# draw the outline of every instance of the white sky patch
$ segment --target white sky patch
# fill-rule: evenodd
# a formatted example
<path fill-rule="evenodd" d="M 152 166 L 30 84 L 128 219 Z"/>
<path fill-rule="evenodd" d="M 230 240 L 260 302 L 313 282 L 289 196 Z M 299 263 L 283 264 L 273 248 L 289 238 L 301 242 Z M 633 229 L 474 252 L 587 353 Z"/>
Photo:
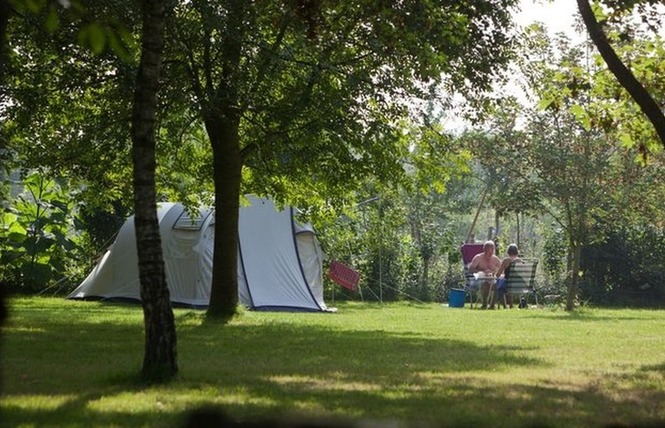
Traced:
<path fill-rule="evenodd" d="M 544 25 L 551 37 L 559 33 L 563 33 L 575 44 L 583 42 L 586 37 L 586 31 L 576 31 L 576 22 L 578 15 L 577 0 L 521 0 L 518 11 L 513 16 L 516 24 L 521 27 L 526 27 L 536 22 Z M 446 113 L 443 122 L 447 131 L 458 132 L 468 128 L 471 125 L 458 115 L 459 111 L 452 110 Z M 519 90 L 517 82 L 507 84 L 504 88 L 527 104 L 530 103 L 526 100 L 521 88 Z M 455 99 L 460 105 L 466 103 L 458 94 Z"/>
<path fill-rule="evenodd" d="M 520 4 L 520 11 L 514 17 L 518 25 L 523 26 L 527 26 L 535 22 L 543 23 L 547 28 L 550 34 L 564 33 L 573 41 L 584 40 L 586 34 L 575 30 L 575 23 L 578 16 L 578 9 L 576 0 L 554 0 L 550 1 L 542 0 L 522 0 Z"/>

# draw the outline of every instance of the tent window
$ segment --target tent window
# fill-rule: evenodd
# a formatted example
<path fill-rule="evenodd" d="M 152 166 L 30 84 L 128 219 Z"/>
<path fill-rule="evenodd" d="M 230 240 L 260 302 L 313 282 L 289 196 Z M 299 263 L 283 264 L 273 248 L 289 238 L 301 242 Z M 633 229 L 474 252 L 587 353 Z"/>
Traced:
<path fill-rule="evenodd" d="M 197 231 L 201 229 L 207 218 L 211 215 L 211 211 L 200 211 L 198 216 L 193 217 L 184 209 L 175 222 L 173 226 L 173 230 L 192 230 Z"/>

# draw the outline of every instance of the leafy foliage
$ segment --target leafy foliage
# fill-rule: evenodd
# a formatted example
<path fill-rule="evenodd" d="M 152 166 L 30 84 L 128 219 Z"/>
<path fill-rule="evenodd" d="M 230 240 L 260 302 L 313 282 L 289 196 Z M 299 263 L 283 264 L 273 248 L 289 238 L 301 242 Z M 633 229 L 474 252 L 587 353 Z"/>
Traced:
<path fill-rule="evenodd" d="M 31 292 L 42 290 L 45 284 L 51 284 L 65 277 L 70 263 L 77 261 L 71 258 L 79 246 L 73 234 L 73 218 L 71 217 L 74 207 L 69 196 L 70 189 L 36 171 L 27 175 L 22 182 L 23 191 L 16 196 L 10 207 L 6 208 L 2 213 L 0 235 L 1 268 L 0 273 L 3 282 L 12 291 Z"/>
<path fill-rule="evenodd" d="M 545 228 L 543 239 L 543 249 L 541 259 L 545 274 L 545 281 L 544 288 L 548 289 L 553 288 L 555 293 L 559 291 L 557 285 L 565 284 L 565 276 L 567 265 L 566 261 L 568 246 L 564 235 L 559 226 L 555 224 Z"/>
<path fill-rule="evenodd" d="M 619 87 L 614 78 L 607 70 L 602 70 L 595 75 L 593 80 L 594 94 L 597 98 L 590 120 L 601 126 L 605 132 L 616 135 L 626 148 L 638 148 L 644 160 L 647 153 L 658 153 L 662 151 L 662 147 L 655 143 L 657 137 L 651 125 L 626 93 Z M 651 39 L 644 39 L 636 36 L 628 42 L 621 42 L 615 36 L 617 53 L 630 62 L 632 71 L 635 76 L 648 90 L 654 99 L 661 99 L 665 93 L 665 82 L 660 76 L 665 63 L 665 46 L 662 39 L 657 36 Z M 596 58 L 596 64 L 600 68 L 600 59 Z"/>
<path fill-rule="evenodd" d="M 509 11 L 512 1 L 484 1 L 463 2 L 433 1 L 411 1 L 388 4 L 371 1 L 326 3 L 217 1 L 181 3 L 176 8 L 172 23 L 166 84 L 174 94 L 186 81 L 190 92 L 179 98 L 188 113 L 203 120 L 212 146 L 218 236 L 236 236 L 237 198 L 248 191 L 299 204 L 298 194 L 329 205 L 349 203 L 348 197 L 369 177 L 394 186 L 405 182 L 404 160 L 410 150 L 400 132 L 413 100 L 430 97 L 428 89 L 445 81 L 472 92 L 487 89 L 498 65 L 506 62 L 510 56 Z M 218 305 L 234 305 L 236 267 L 221 260 L 233 260 L 236 251 L 234 239 L 215 242 L 215 264 L 209 313 L 219 312 Z"/>
<path fill-rule="evenodd" d="M 5 109 L 6 117 L 4 128 L 14 164 L 20 168 L 47 166 L 73 178 L 78 178 L 87 183 L 86 191 L 81 196 L 103 203 L 130 195 L 130 180 L 126 179 L 129 169 L 128 121 L 133 67 L 117 63 L 114 57 L 96 56 L 74 44 L 75 30 L 63 27 L 55 34 L 46 34 L 31 23 L 31 16 L 21 19 L 16 18 L 10 21 L 13 36 L 11 42 L 9 78 L 2 94 L 10 107 Z"/>
<path fill-rule="evenodd" d="M 495 114 L 495 120 L 485 138 L 474 138 L 472 146 L 488 173 L 490 180 L 500 192 L 499 197 L 502 202 L 494 201 L 499 210 L 503 206 L 534 213 L 549 213 L 562 228 L 568 245 L 567 278 L 569 282 L 567 308 L 571 309 L 576 298 L 580 249 L 600 238 L 592 233 L 592 229 L 616 213 L 612 207 L 621 188 L 624 164 L 617 152 L 615 140 L 594 124 L 595 98 L 588 80 L 589 72 L 580 62 L 579 48 L 568 44 L 566 38 L 554 47 L 538 28 L 531 28 L 525 41 L 532 53 L 520 65 L 530 88 L 540 99 L 538 110 L 522 109 L 509 102 Z M 518 130 L 515 117 L 521 117 L 524 122 L 523 129 Z"/>
<path fill-rule="evenodd" d="M 662 257 L 665 252 L 665 230 L 649 225 L 640 225 L 636 224 L 616 229 L 599 231 L 606 239 L 588 246 L 582 254 L 581 266 L 585 273 L 581 283 L 582 296 L 597 304 L 607 306 L 627 306 L 658 307 L 665 294 L 665 289 L 661 279 L 665 273 L 665 264 Z"/>
<path fill-rule="evenodd" d="M 297 203 L 302 194 L 315 201 L 325 195 L 333 202 L 347 197 L 349 186 L 370 174 L 382 181 L 396 181 L 404 177 L 400 163 L 407 150 L 397 132 L 414 97 L 428 97 L 427 86 L 446 77 L 450 84 L 473 92 L 486 87 L 497 70 L 492 64 L 507 61 L 509 40 L 504 29 L 509 26 L 508 13 L 502 9 L 511 3 L 471 2 L 463 4 L 430 1 L 398 3 L 390 6 L 369 2 L 308 3 L 301 7 L 298 2 L 259 3 L 244 12 L 252 31 L 235 34 L 243 52 L 231 83 L 221 81 L 224 71 L 212 58 L 221 58 L 223 46 L 217 42 L 227 35 L 229 23 L 224 14 L 231 3 L 203 4 L 194 2 L 178 6 L 173 28 L 172 60 L 167 67 L 179 89 L 183 81 L 188 82 L 204 113 L 221 101 L 222 94 L 238 94 L 236 104 L 242 115 L 239 131 L 241 144 L 245 151 L 244 192 L 268 194 Z M 231 91 L 222 91 L 222 84 L 232 84 Z"/>

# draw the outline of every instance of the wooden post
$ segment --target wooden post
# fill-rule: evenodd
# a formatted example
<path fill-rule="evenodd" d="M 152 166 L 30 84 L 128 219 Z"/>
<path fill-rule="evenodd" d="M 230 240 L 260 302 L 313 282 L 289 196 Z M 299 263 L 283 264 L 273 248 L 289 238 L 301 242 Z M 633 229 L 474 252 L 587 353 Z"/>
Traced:
<path fill-rule="evenodd" d="M 485 199 L 487 193 L 489 189 L 489 184 L 484 191 L 481 197 L 481 199 L 475 214 L 471 227 L 467 236 L 466 242 L 468 243 L 471 236 L 475 227 L 476 222 Z"/>

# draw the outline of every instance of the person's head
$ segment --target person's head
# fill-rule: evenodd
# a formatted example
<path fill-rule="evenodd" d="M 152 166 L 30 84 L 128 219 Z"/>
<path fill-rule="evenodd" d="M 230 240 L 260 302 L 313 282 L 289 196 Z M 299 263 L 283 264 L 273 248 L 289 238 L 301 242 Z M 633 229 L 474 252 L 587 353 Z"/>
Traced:
<path fill-rule="evenodd" d="M 518 248 L 516 244 L 510 244 L 507 249 L 507 254 L 510 256 L 514 256 L 514 257 L 518 256 Z"/>
<path fill-rule="evenodd" d="M 490 256 L 494 253 L 495 247 L 495 243 L 491 240 L 489 240 L 485 242 L 483 246 L 483 251 L 486 256 Z"/>

